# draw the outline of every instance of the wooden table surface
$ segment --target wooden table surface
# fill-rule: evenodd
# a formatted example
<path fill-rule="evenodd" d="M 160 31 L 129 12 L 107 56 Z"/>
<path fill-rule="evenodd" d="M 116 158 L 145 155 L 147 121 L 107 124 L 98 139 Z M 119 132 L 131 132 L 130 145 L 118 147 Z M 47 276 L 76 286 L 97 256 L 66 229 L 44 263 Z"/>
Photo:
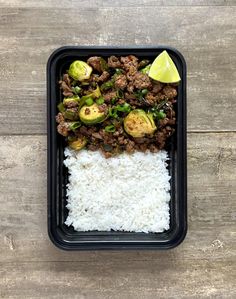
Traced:
<path fill-rule="evenodd" d="M 236 0 L 165 0 L 96 0 L 92 1 L 78 0 L 0 0 L 0 142 L 0 298 L 96 298 L 101 299 L 152 298 L 236 298 Z M 63 45 L 153 45 L 171 45 L 180 50 L 186 58 L 188 69 L 188 219 L 189 228 L 186 239 L 178 248 L 168 251 L 139 251 L 65 252 L 58 249 L 49 241 L 47 233 L 46 164 L 46 97 L 45 70 L 47 59 L 53 50 Z"/>

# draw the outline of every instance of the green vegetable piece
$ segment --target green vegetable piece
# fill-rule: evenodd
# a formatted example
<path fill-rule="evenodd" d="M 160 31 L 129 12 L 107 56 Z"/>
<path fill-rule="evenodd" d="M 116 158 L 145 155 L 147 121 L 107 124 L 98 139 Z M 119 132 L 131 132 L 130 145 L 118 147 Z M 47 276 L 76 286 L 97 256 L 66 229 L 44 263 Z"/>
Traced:
<path fill-rule="evenodd" d="M 85 104 L 88 106 L 94 105 L 93 104 L 94 102 L 92 98 L 90 98 L 92 97 L 88 98 L 85 100 Z"/>
<path fill-rule="evenodd" d="M 99 107 L 95 102 L 92 106 L 85 105 L 80 109 L 79 114 L 80 120 L 84 123 L 88 125 L 91 125 L 102 122 L 106 119 L 107 115 L 107 112 L 103 111 L 100 111 Z"/>
<path fill-rule="evenodd" d="M 145 89 L 141 90 L 142 95 L 146 95 L 148 93 L 148 89 Z"/>
<path fill-rule="evenodd" d="M 87 142 L 87 140 L 84 136 L 83 138 L 79 138 L 76 140 L 70 141 L 69 143 L 69 147 L 75 150 L 80 150 L 85 147 L 85 146 Z"/>
<path fill-rule="evenodd" d="M 100 89 L 102 90 L 100 91 L 105 91 L 113 87 L 114 85 L 114 83 L 111 79 L 110 81 L 108 81 L 102 84 Z"/>
<path fill-rule="evenodd" d="M 78 111 L 74 111 L 73 109 L 67 109 L 63 114 L 64 118 L 70 120 L 75 121 L 73 120 L 78 120 L 79 118 L 79 116 Z"/>
<path fill-rule="evenodd" d="M 151 66 L 151 64 L 148 64 L 147 66 L 140 70 L 140 72 L 144 74 L 148 74 L 150 70 Z"/>
<path fill-rule="evenodd" d="M 73 87 L 72 86 L 72 90 L 75 94 L 79 95 L 77 94 L 81 93 L 82 90 L 81 87 L 77 86 Z"/>
<path fill-rule="evenodd" d="M 124 92 L 123 91 L 119 89 L 118 91 L 117 89 L 117 97 L 121 99 L 125 98 L 124 97 Z"/>
<path fill-rule="evenodd" d="M 57 105 L 58 110 L 62 113 L 66 110 L 64 104 L 62 102 Z"/>
<path fill-rule="evenodd" d="M 122 69 L 118 68 L 117 69 L 116 67 L 115 72 L 117 75 L 123 74 L 124 71 Z"/>
<path fill-rule="evenodd" d="M 162 112 L 164 111 L 163 110 L 159 111 L 156 113 L 156 117 L 159 119 L 164 119 L 166 117 L 166 113 Z"/>
<path fill-rule="evenodd" d="M 157 128 L 153 119 L 153 115 L 150 113 L 146 113 L 144 110 L 140 109 L 136 109 L 134 110 L 133 110 L 125 117 L 124 122 L 124 128 L 127 133 L 128 134 L 135 138 L 142 137 L 153 134 Z"/>
<path fill-rule="evenodd" d="M 116 105 L 118 106 L 114 107 L 117 111 L 129 113 L 127 112 L 130 112 L 131 108 L 129 104 L 125 102 L 125 103 L 121 105 Z"/>
<path fill-rule="evenodd" d="M 65 98 L 63 99 L 63 103 L 66 107 L 69 103 L 75 102 L 76 103 L 78 103 L 80 99 L 76 94 L 76 96 Z"/>
<path fill-rule="evenodd" d="M 109 116 L 113 118 L 118 118 L 117 109 L 116 111 L 115 107 L 111 108 L 109 108 Z"/>
<path fill-rule="evenodd" d="M 70 77 L 72 77 L 74 80 L 81 81 L 88 79 L 89 79 L 93 69 L 86 63 L 84 61 L 76 60 L 70 65 L 68 73 Z"/>
<path fill-rule="evenodd" d="M 95 99 L 101 97 L 101 92 L 99 86 L 97 85 L 96 89 L 91 93 L 87 95 L 81 97 L 81 99 L 85 100 L 89 98 Z"/>
<path fill-rule="evenodd" d="M 111 132 L 115 132 L 116 130 L 115 126 L 113 125 L 110 125 L 106 126 L 104 130 L 106 130 L 104 131 L 110 133 Z"/>
<path fill-rule="evenodd" d="M 103 71 L 107 71 L 108 69 L 108 65 L 106 61 L 101 57 L 100 58 L 100 63 L 102 72 Z"/>
<path fill-rule="evenodd" d="M 97 99 L 96 102 L 98 105 L 102 105 L 104 103 L 104 99 L 105 98 L 101 97 Z"/>
<path fill-rule="evenodd" d="M 80 127 L 81 126 L 81 122 L 79 121 L 75 122 L 72 122 L 70 125 L 70 130 L 74 131 Z"/>

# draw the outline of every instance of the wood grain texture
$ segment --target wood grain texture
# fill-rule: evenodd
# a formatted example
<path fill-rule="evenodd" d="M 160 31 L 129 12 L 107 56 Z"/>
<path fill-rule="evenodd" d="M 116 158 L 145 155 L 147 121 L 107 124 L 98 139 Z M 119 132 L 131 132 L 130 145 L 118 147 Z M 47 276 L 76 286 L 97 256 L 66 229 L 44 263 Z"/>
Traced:
<path fill-rule="evenodd" d="M 231 299 L 235 298 L 235 266 L 219 260 L 214 261 L 200 260 L 196 262 L 189 260 L 183 262 L 180 260 L 165 260 L 154 258 L 152 261 L 126 261 L 121 259 L 119 262 L 112 262 L 107 259 L 102 262 L 68 262 L 30 263 L 4 264 L 0 269 L 0 294 L 1 298 L 51 298 L 108 299 L 126 299 L 130 298 L 147 299 L 159 298 L 162 299 L 170 299 L 174 298 L 183 299 L 197 299 L 202 298 Z"/>
<path fill-rule="evenodd" d="M 76 10 L 69 8 L 62 9 L 56 8 L 2 8 L 0 23 L 0 72 L 1 78 L 0 105 L 5 108 L 0 110 L 0 134 L 46 134 L 46 94 L 45 69 L 47 60 L 52 50 L 64 45 L 137 45 L 164 44 L 176 47 L 182 52 L 186 59 L 188 67 L 188 131 L 236 131 L 236 120 L 235 116 L 236 106 L 235 96 L 236 68 L 235 42 L 236 28 L 236 6 L 217 7 L 163 7 L 153 6 L 151 10 L 147 7 L 92 7 L 88 8 L 82 5 Z"/>
<path fill-rule="evenodd" d="M 64 0 L 60 2 L 60 8 L 73 8 L 84 7 L 89 8 L 94 7 L 92 8 L 111 7 L 144 7 L 167 6 L 235 6 L 236 4 L 234 0 L 125 0 L 127 1 L 119 0 L 78 0 L 80 1 L 74 0 Z M 58 7 L 58 0 L 46 0 L 42 1 L 32 0 L 23 0 L 25 1 L 17 0 L 0 0 L 0 5 L 3 7 L 12 7 L 43 8 L 53 8 Z"/>

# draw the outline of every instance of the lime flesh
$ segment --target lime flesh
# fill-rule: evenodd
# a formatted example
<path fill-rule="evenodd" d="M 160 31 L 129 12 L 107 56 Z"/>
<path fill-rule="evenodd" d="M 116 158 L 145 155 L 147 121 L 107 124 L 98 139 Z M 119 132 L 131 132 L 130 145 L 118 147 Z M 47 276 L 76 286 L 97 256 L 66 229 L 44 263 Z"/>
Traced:
<path fill-rule="evenodd" d="M 167 52 L 168 51 L 163 51 L 162 53 L 158 55 L 152 64 L 150 70 L 148 74 L 149 77 L 157 81 L 159 81 L 163 83 L 175 83 L 180 81 L 181 79 L 179 75 L 178 71 L 173 61 Z"/>

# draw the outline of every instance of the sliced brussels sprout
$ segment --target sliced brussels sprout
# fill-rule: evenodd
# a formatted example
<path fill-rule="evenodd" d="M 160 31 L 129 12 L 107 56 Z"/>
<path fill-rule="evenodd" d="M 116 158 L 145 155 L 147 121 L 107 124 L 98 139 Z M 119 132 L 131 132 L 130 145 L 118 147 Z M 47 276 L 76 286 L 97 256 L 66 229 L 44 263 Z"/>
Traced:
<path fill-rule="evenodd" d="M 106 119 L 107 115 L 107 112 L 103 111 L 100 111 L 99 107 L 100 106 L 95 103 L 91 106 L 85 105 L 80 109 L 79 115 L 80 119 L 84 124 L 91 125 L 102 122 Z"/>
<path fill-rule="evenodd" d="M 86 143 L 87 143 L 87 139 L 84 137 L 80 137 L 80 138 L 75 139 L 77 140 L 73 140 L 68 143 L 70 148 L 74 149 L 75 150 L 80 150 L 85 147 Z"/>
<path fill-rule="evenodd" d="M 88 79 L 89 79 L 93 69 L 86 63 L 84 61 L 76 60 L 70 65 L 68 73 L 70 77 L 72 77 L 74 80 L 81 81 Z"/>
<path fill-rule="evenodd" d="M 73 109 L 66 109 L 64 113 L 63 111 L 63 114 L 64 118 L 70 120 L 74 121 L 79 119 L 79 114 L 77 110 L 78 109 L 71 108 Z"/>
<path fill-rule="evenodd" d="M 78 96 L 74 96 L 72 97 L 64 98 L 63 101 L 63 105 L 66 106 L 67 106 L 72 103 L 78 104 L 78 103 L 80 99 Z"/>
<path fill-rule="evenodd" d="M 151 113 L 146 113 L 144 110 L 140 109 L 135 109 L 130 112 L 124 119 L 124 128 L 126 132 L 134 138 L 143 137 L 146 135 L 150 135 L 154 133 L 157 128 L 153 119 L 153 117 Z"/>

